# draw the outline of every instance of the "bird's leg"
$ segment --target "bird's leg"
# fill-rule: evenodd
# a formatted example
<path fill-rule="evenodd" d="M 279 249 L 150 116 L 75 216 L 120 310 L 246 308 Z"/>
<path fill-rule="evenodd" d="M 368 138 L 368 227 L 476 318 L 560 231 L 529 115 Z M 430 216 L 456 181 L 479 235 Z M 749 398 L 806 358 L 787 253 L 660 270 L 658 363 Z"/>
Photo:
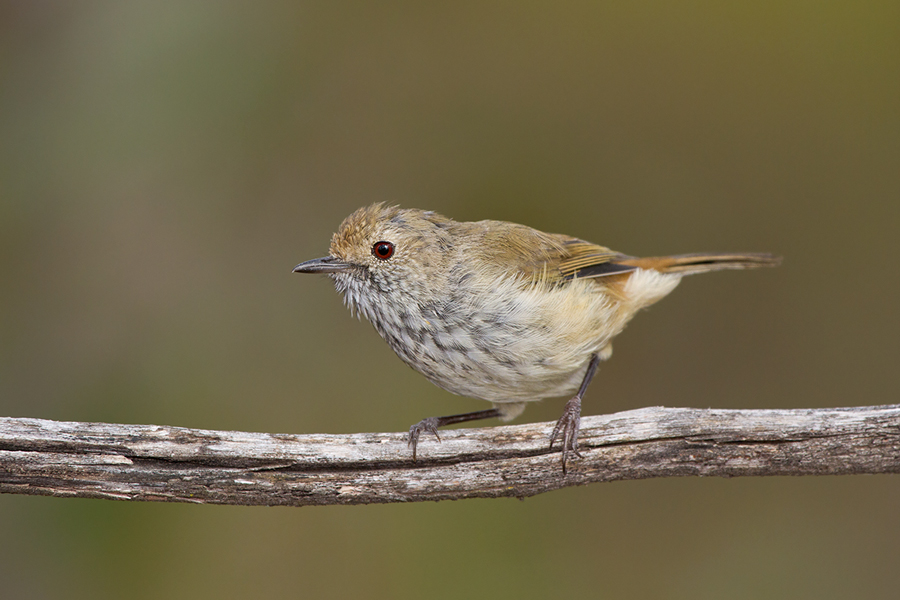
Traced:
<path fill-rule="evenodd" d="M 580 427 L 581 409 L 581 403 L 583 396 L 597 369 L 599 362 L 598 354 L 593 354 L 580 387 L 575 396 L 565 404 L 563 414 L 555 426 L 550 437 L 550 449 L 558 436 L 562 433 L 562 455 L 561 459 L 563 474 L 566 474 L 566 462 L 570 452 L 581 459 L 581 456 L 577 449 L 577 439 Z"/>
<path fill-rule="evenodd" d="M 413 461 L 416 461 L 416 450 L 419 437 L 424 432 L 429 432 L 434 434 L 440 443 L 440 437 L 438 433 L 437 428 L 448 425 L 471 421 L 499 417 L 503 416 L 501 411 L 495 408 L 485 410 L 440 417 L 434 417 L 426 418 L 409 428 L 408 447 L 412 448 Z"/>

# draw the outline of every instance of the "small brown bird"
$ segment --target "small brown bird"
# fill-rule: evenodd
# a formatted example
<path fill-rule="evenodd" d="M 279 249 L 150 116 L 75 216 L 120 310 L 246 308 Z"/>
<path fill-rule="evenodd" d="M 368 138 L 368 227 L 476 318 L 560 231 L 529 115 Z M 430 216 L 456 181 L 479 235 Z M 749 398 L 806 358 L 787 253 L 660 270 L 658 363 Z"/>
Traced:
<path fill-rule="evenodd" d="M 425 418 L 410 428 L 408 443 L 415 461 L 417 444 L 422 431 L 438 435 L 438 426 L 494 417 L 507 421 L 521 414 L 527 402 L 573 394 L 550 436 L 550 448 L 561 435 L 563 472 L 570 453 L 576 456 L 582 398 L 600 362 L 612 356 L 612 340 L 638 311 L 669 295 L 684 275 L 727 269 L 742 269 L 777 265 L 781 260 L 768 253 L 692 254 L 638 259 L 570 236 L 545 233 L 523 225 L 499 221 L 457 222 L 433 212 L 376 204 L 360 209 L 346 218 L 332 238 L 329 256 L 297 264 L 293 272 L 330 274 L 352 312 L 364 315 L 402 360 L 438 386 L 453 393 L 490 401 L 492 409 L 450 416 Z"/>

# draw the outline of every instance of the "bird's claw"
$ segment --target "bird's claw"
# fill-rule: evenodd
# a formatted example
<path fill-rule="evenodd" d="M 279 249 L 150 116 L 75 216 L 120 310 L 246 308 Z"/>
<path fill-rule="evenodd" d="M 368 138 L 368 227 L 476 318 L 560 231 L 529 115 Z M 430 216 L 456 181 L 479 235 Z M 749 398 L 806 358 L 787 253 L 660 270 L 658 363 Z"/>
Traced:
<path fill-rule="evenodd" d="M 577 440 L 580 427 L 581 403 L 581 398 L 576 396 L 567 402 L 564 408 L 563 414 L 557 422 L 551 434 L 549 449 L 552 450 L 553 442 L 562 434 L 562 454 L 561 459 L 563 474 L 567 473 L 566 464 L 570 453 L 579 458 L 583 458 L 577 448 Z"/>
<path fill-rule="evenodd" d="M 408 439 L 408 448 L 412 448 L 412 456 L 414 463 L 416 460 L 416 453 L 417 445 L 420 435 L 424 432 L 433 433 L 439 442 L 442 442 L 437 429 L 439 424 L 440 417 L 429 417 L 424 419 L 410 427 Z"/>

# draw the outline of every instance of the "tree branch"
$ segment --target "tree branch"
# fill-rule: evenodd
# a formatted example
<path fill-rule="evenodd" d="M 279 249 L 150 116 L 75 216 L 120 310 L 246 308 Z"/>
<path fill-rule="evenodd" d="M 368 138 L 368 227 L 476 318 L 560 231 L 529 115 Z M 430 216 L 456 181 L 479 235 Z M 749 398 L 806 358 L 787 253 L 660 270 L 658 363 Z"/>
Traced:
<path fill-rule="evenodd" d="M 212 431 L 163 426 L 62 422 L 24 418 L 0 418 L 0 492 L 75 497 L 249 505 L 310 505 L 382 503 L 486 497 L 525 497 L 564 487 L 604 481 L 677 476 L 741 476 L 900 473 L 900 405 L 849 408 L 781 410 L 726 410 L 652 407 L 609 415 L 583 417 L 579 448 L 584 458 L 570 461 L 568 476 L 561 472 L 559 448 L 548 452 L 548 438 L 553 422 L 441 432 L 442 444 L 428 436 L 420 442 L 418 463 L 412 463 L 405 433 L 370 433 L 347 435 L 299 435 Z"/>

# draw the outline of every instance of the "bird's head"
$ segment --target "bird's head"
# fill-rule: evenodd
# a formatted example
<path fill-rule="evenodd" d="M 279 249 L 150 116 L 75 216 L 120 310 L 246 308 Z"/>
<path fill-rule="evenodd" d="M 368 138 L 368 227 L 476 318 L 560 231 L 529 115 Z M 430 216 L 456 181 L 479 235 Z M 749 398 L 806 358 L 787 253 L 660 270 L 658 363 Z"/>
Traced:
<path fill-rule="evenodd" d="M 297 273 L 321 273 L 330 275 L 350 306 L 355 309 L 363 308 L 366 301 L 375 301 L 377 295 L 406 294 L 416 299 L 432 294 L 448 269 L 453 242 L 450 231 L 453 221 L 434 212 L 401 208 L 378 203 L 357 210 L 345 219 L 337 232 L 333 235 L 328 256 L 303 262 L 292 270 Z"/>

